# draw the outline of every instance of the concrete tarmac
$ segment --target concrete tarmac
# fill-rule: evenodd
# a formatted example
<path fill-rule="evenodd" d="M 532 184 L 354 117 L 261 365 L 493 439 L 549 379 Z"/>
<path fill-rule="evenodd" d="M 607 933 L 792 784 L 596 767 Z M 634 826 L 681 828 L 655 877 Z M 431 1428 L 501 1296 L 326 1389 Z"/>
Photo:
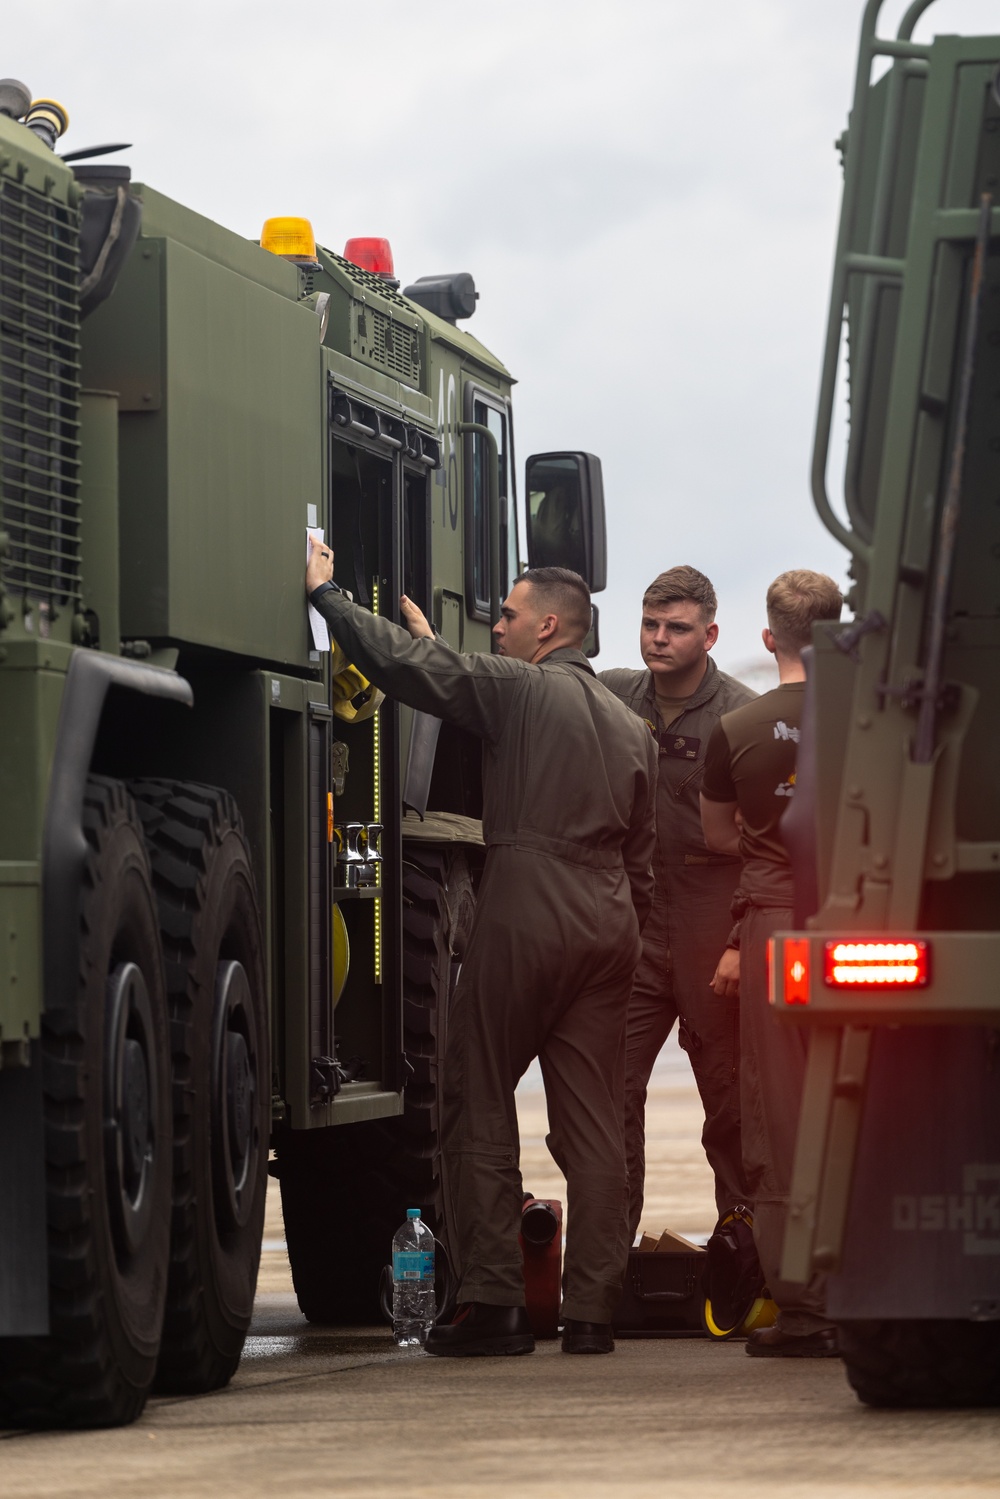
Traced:
<path fill-rule="evenodd" d="M 9 1499 L 222 1499 L 232 1496 L 339 1496 L 552 1499 L 661 1499 L 771 1499 L 998 1495 L 999 1424 L 996 1411 L 879 1413 L 857 1403 L 838 1361 L 749 1361 L 741 1343 L 711 1344 L 702 1340 L 621 1340 L 611 1357 L 566 1358 L 555 1342 L 541 1343 L 530 1357 L 453 1361 L 395 1348 L 387 1328 L 343 1330 L 312 1327 L 302 1319 L 292 1295 L 276 1194 L 269 1201 L 267 1234 L 254 1323 L 239 1372 L 227 1390 L 206 1397 L 154 1399 L 131 1428 L 93 1433 L 0 1433 L 0 1494 Z M 644 1227 L 700 1235 L 712 1228 L 711 1184 L 698 1147 L 698 1101 L 680 1055 L 666 1058 L 651 1100 L 649 1131 L 653 1159 Z M 544 1149 L 544 1101 L 529 1082 L 519 1098 L 525 1182 L 538 1196 L 559 1195 L 559 1180 Z"/>

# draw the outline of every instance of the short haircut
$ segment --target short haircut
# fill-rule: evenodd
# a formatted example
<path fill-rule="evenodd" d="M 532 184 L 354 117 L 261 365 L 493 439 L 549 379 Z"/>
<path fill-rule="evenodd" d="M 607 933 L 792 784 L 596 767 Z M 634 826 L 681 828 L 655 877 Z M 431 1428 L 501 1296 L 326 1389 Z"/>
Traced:
<path fill-rule="evenodd" d="M 838 587 L 828 575 L 805 569 L 794 569 L 779 575 L 768 588 L 766 599 L 768 625 L 782 654 L 797 654 L 811 643 L 813 622 L 821 620 L 836 620 L 840 618 L 843 600 Z"/>
<path fill-rule="evenodd" d="M 544 566 L 526 570 L 516 581 L 527 583 L 532 587 L 534 598 L 543 611 L 555 614 L 564 628 L 579 634 L 581 643 L 590 630 L 592 622 L 591 593 L 583 577 L 569 569 L 556 566 Z"/>
<path fill-rule="evenodd" d="M 680 565 L 658 575 L 647 589 L 643 597 L 643 608 L 662 608 L 674 603 L 691 601 L 699 605 L 703 624 L 710 624 L 715 618 L 717 607 L 717 598 L 710 580 L 696 569 L 688 565 Z"/>

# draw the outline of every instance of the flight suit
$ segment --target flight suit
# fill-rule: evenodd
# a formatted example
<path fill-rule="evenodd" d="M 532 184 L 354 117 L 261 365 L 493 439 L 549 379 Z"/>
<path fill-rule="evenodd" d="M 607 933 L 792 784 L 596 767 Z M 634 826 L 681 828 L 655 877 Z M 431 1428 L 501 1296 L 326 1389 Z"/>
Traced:
<path fill-rule="evenodd" d="M 534 1056 L 540 1057 L 550 1120 L 549 1148 L 567 1178 L 568 1204 L 563 1317 L 607 1323 L 619 1300 L 628 1247 L 626 1204 L 627 1180 L 622 1124 L 626 1001 L 641 947 L 640 931 L 651 904 L 656 755 L 650 731 L 597 682 L 587 659 L 576 649 L 560 648 L 535 665 L 501 656 L 459 654 L 439 640 L 413 640 L 406 631 L 328 591 L 311 596 L 351 661 L 389 695 L 468 730 L 484 740 L 484 837 L 488 854 L 476 912 L 449 1018 L 443 1085 L 442 1140 L 449 1237 L 460 1277 L 459 1299 L 504 1306 L 525 1304 L 518 1234 L 522 1197 L 514 1088 Z"/>
<path fill-rule="evenodd" d="M 629 1173 L 629 1219 L 633 1237 L 641 1219 L 645 1170 L 644 1114 L 648 1081 L 658 1055 L 678 1019 L 680 1044 L 689 1056 L 706 1116 L 701 1140 L 715 1177 L 715 1193 L 719 1214 L 747 1199 L 740 1138 L 738 1000 L 717 997 L 709 983 L 732 929 L 730 907 L 740 873 L 740 859 L 708 852 L 701 829 L 698 798 L 707 742 L 720 716 L 754 699 L 755 693 L 721 670 L 708 656 L 706 673 L 684 710 L 667 724 L 660 719 L 651 670 L 613 669 L 600 673 L 599 680 L 657 731 L 659 754 L 654 871 L 656 886 L 653 909 L 643 933 L 643 950 L 630 997 L 627 1037 L 625 1138 Z"/>

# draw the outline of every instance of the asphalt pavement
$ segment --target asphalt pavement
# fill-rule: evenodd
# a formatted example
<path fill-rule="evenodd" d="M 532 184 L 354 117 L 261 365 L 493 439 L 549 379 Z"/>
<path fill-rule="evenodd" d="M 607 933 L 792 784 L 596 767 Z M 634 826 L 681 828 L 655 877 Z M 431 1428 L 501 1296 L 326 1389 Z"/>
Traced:
<path fill-rule="evenodd" d="M 611 1357 L 565 1357 L 556 1343 L 541 1343 L 530 1357 L 453 1361 L 395 1348 L 387 1328 L 340 1330 L 309 1326 L 300 1315 L 291 1291 L 276 1195 L 271 1197 L 255 1319 L 240 1369 L 228 1389 L 206 1397 L 153 1399 L 136 1425 L 104 1433 L 0 1433 L 0 1494 L 5 1499 L 215 1499 L 231 1496 L 345 1496 L 468 1499 L 603 1499 L 617 1495 L 645 1499 L 784 1499 L 877 1496 L 997 1496 L 1000 1425 L 996 1412 L 878 1412 L 857 1403 L 838 1361 L 750 1361 L 740 1343 L 714 1344 L 699 1339 L 621 1340 Z M 698 1102 L 680 1054 L 664 1059 L 650 1102 L 651 1180 L 644 1226 L 698 1236 L 712 1228 L 711 1185 L 698 1148 Z M 544 1101 L 529 1079 L 520 1100 L 525 1181 L 538 1196 L 558 1194 L 559 1182 L 544 1149 Z"/>

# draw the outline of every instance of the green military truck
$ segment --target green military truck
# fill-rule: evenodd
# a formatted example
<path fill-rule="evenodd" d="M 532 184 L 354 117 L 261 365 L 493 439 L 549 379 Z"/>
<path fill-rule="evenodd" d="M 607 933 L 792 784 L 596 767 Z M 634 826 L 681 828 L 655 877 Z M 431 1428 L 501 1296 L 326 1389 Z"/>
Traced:
<path fill-rule="evenodd" d="M 843 150 L 845 183 L 814 455 L 813 486 L 818 513 L 851 554 L 853 624 L 816 629 L 789 837 L 797 878 L 797 931 L 774 938 L 770 996 L 782 1020 L 808 1028 L 809 1056 L 783 1270 L 794 1281 L 824 1269 L 850 1380 L 863 1401 L 878 1405 L 1000 1404 L 1000 575 L 1000 37 L 938 36 L 927 46 L 913 41 L 913 27 L 931 0 L 913 0 L 893 38 L 876 35 L 882 0 L 870 0 L 864 13 L 856 90 Z M 850 422 L 842 518 L 830 505 L 826 480 L 832 415 L 843 343 L 849 358 Z"/>
<path fill-rule="evenodd" d="M 252 1309 L 268 1170 L 280 1180 L 289 1254 L 300 1305 L 311 1320 L 364 1321 L 377 1316 L 379 1274 L 406 1206 L 417 1202 L 442 1233 L 436 1084 L 448 1008 L 482 859 L 480 746 L 453 729 L 385 702 L 310 626 L 303 586 L 308 531 L 322 530 L 338 554 L 338 576 L 360 602 L 395 617 L 405 590 L 456 649 L 488 650 L 499 603 L 519 568 L 510 374 L 459 322 L 474 312 L 476 292 L 468 274 L 424 278 L 401 294 L 385 241 L 352 241 L 345 257 L 315 245 L 307 222 L 271 219 L 258 245 L 171 201 L 90 152 L 55 154 L 66 112 L 7 79 L 0 88 L 0 1423 L 104 1426 L 134 1419 L 151 1389 L 200 1392 L 225 1384 L 237 1366 Z M 604 531 L 600 465 L 590 454 L 550 453 L 527 461 L 527 559 L 569 563 L 603 587 Z"/>

